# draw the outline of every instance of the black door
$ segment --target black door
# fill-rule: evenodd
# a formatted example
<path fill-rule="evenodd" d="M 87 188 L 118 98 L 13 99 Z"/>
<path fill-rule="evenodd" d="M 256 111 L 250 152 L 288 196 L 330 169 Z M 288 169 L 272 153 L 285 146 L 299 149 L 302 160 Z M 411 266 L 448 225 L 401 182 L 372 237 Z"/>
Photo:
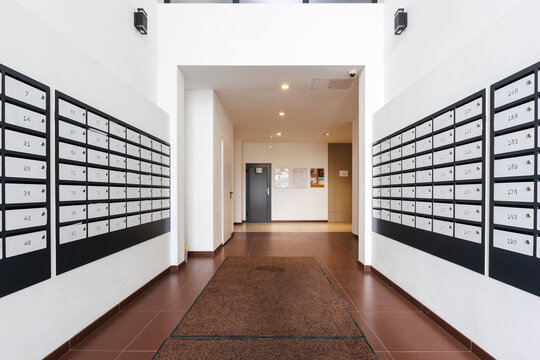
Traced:
<path fill-rule="evenodd" d="M 247 222 L 271 222 L 271 164 L 246 164 L 246 218 Z"/>

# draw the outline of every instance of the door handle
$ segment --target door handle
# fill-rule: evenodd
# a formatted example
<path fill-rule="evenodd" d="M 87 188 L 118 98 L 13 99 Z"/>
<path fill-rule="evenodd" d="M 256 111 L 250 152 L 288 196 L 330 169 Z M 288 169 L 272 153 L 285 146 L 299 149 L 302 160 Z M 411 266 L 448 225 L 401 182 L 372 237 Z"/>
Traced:
<path fill-rule="evenodd" d="M 266 190 L 267 196 L 271 195 L 270 194 L 270 189 L 268 186 Z"/>

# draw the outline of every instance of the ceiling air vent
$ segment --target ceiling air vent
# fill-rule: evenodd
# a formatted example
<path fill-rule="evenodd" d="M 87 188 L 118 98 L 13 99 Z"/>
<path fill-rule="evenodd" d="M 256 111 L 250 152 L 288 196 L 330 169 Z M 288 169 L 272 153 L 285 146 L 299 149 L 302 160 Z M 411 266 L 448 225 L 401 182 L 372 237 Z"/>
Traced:
<path fill-rule="evenodd" d="M 352 79 L 314 79 L 311 89 L 314 90 L 322 90 L 326 89 L 339 90 L 344 90 L 349 88 L 354 80 Z"/>

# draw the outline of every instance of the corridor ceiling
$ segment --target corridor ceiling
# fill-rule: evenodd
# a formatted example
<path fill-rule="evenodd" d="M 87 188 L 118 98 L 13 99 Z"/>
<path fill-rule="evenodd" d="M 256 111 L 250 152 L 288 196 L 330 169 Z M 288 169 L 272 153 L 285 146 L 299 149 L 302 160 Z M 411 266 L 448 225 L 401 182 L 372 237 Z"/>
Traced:
<path fill-rule="evenodd" d="M 324 86 L 325 81 L 318 81 L 317 89 L 313 89 L 315 79 L 349 79 L 349 71 L 355 69 L 359 75 L 363 68 L 359 66 L 179 66 L 180 70 L 184 73 L 185 90 L 194 90 L 213 89 L 233 122 L 235 138 L 248 142 L 352 142 L 352 122 L 358 115 L 358 74 L 348 89 L 342 89 L 347 81 L 331 82 L 335 89 L 329 89 Z M 287 84 L 291 87 L 287 90 L 281 89 L 281 84 Z M 285 112 L 285 116 L 279 117 L 279 112 Z M 332 135 L 325 136 L 326 131 Z M 278 138 L 277 133 L 283 134 Z"/>

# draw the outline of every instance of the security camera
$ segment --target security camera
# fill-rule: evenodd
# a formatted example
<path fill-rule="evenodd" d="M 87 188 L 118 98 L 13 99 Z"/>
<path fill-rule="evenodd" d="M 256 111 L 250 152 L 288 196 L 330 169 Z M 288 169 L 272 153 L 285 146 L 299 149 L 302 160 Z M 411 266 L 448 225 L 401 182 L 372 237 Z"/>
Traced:
<path fill-rule="evenodd" d="M 357 71 L 356 70 L 352 70 L 348 72 L 349 77 L 351 78 L 355 78 L 357 74 Z"/>

